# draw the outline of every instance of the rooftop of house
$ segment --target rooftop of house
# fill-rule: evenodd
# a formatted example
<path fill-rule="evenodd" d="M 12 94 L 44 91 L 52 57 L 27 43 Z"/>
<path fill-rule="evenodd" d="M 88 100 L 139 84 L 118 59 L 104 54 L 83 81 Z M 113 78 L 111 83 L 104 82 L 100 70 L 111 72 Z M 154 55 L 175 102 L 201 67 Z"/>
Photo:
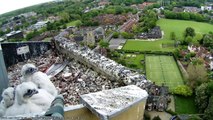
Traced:
<path fill-rule="evenodd" d="M 7 34 L 6 33 L 6 37 L 7 37 L 17 34 L 21 33 L 23 31 L 17 30 L 19 31 L 13 31 Z"/>
<path fill-rule="evenodd" d="M 155 4 L 155 2 L 143 2 L 142 4 L 138 4 L 138 8 L 140 9 L 144 9 L 147 5 L 148 6 Z"/>
<path fill-rule="evenodd" d="M 49 21 L 40 21 L 36 23 L 35 26 L 38 26 L 47 24 Z"/>
<path fill-rule="evenodd" d="M 184 12 L 196 12 L 194 13 L 199 12 L 201 11 L 201 9 L 197 7 L 185 6 L 186 7 L 182 7 L 184 8 Z"/>

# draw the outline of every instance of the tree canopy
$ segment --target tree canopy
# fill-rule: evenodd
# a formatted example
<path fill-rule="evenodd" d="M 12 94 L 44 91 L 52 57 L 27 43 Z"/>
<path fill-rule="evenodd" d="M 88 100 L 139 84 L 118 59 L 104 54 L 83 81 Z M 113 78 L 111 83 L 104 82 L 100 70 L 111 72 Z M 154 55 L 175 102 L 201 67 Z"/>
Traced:
<path fill-rule="evenodd" d="M 190 27 L 187 27 L 184 32 L 184 38 L 187 38 L 189 36 L 193 38 L 196 34 L 194 28 Z"/>

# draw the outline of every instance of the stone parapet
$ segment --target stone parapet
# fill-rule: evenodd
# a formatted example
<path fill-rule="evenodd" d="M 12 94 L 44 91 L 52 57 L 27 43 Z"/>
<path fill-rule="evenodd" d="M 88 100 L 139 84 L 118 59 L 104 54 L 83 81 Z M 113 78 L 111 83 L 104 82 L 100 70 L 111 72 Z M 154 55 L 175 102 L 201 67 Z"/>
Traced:
<path fill-rule="evenodd" d="M 64 55 L 69 58 L 73 58 L 82 63 L 93 69 L 98 72 L 106 76 L 111 80 L 115 80 L 122 84 L 128 85 L 133 84 L 138 86 L 142 88 L 146 88 L 147 85 L 150 85 L 151 81 L 147 80 L 145 75 L 142 75 L 136 72 L 132 71 L 126 67 L 123 66 L 108 58 L 97 53 L 96 53 L 88 48 L 89 47 L 79 45 L 64 37 L 62 35 L 66 33 L 61 32 L 60 34 L 54 37 L 56 48 L 58 51 Z"/>

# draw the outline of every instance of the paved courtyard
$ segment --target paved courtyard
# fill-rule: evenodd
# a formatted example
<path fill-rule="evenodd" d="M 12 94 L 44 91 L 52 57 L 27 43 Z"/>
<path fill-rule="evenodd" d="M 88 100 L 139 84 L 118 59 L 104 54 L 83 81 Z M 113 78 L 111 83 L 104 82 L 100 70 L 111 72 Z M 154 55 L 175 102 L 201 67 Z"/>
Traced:
<path fill-rule="evenodd" d="M 126 42 L 126 39 L 119 38 L 117 39 L 111 39 L 109 43 L 110 43 L 109 48 L 112 49 L 118 49 L 120 46 L 120 50 Z"/>

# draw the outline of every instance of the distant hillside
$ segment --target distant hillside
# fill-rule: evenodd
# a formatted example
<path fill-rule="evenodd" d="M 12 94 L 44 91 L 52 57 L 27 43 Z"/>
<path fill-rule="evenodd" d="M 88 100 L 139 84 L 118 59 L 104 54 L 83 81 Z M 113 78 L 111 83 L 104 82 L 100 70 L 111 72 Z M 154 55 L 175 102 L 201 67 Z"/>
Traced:
<path fill-rule="evenodd" d="M 80 3 L 79 0 L 65 0 L 57 2 L 56 1 L 44 3 L 20 9 L 6 13 L 0 15 L 0 23 L 7 20 L 8 18 L 19 15 L 20 14 L 28 12 L 33 11 L 39 14 L 41 14 L 45 16 L 52 14 L 58 14 L 58 12 L 68 11 L 71 10 L 75 9 L 77 12 L 79 8 L 80 10 L 81 8 L 81 6 L 76 6 L 76 3 Z M 90 2 L 94 0 L 92 0 L 85 0 L 85 2 Z M 79 7 L 78 9 L 76 8 Z"/>

